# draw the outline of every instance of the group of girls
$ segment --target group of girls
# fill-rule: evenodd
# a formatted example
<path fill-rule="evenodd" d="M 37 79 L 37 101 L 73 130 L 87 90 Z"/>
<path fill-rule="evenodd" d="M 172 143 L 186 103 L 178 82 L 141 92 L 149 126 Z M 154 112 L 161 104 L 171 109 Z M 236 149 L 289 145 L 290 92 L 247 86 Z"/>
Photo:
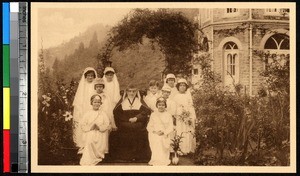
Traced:
<path fill-rule="evenodd" d="M 120 98 L 120 93 L 119 84 L 113 68 L 109 67 L 105 67 L 103 78 L 98 78 L 96 70 L 91 67 L 87 67 L 84 71 L 79 83 L 74 99 L 73 104 L 74 108 L 73 115 L 74 128 L 73 133 L 73 139 L 76 145 L 79 149 L 78 153 L 83 155 L 80 161 L 80 165 L 95 165 L 100 162 L 109 151 L 108 141 L 110 131 L 117 130 L 113 115 L 113 109 Z"/>
<path fill-rule="evenodd" d="M 149 163 L 151 165 L 167 165 L 171 163 L 169 157 L 172 150 L 170 146 L 171 140 L 175 135 L 182 135 L 182 141 L 180 144 L 180 155 L 185 155 L 189 153 L 194 152 L 196 145 L 196 141 L 194 135 L 195 124 L 196 116 L 191 94 L 189 88 L 188 84 L 186 80 L 182 78 L 176 79 L 175 74 L 168 74 L 165 79 L 164 84 L 161 90 L 159 90 L 159 85 L 157 81 L 150 81 L 149 86 L 149 91 L 146 97 L 145 96 L 145 101 L 152 111 L 149 122 L 147 127 L 149 138 L 149 142 L 152 153 L 151 159 Z M 191 123 L 189 124 L 179 118 L 182 115 L 183 111 L 189 112 L 189 118 Z"/>
<path fill-rule="evenodd" d="M 119 136 L 113 140 L 120 145 L 120 141 L 115 141 L 123 137 L 125 141 L 134 134 L 123 130 L 127 128 L 131 131 L 136 128 L 140 122 L 141 128 L 145 128 L 148 132 L 147 136 L 141 136 L 142 140 L 147 142 L 148 146 L 151 150 L 151 158 L 148 165 L 169 165 L 170 161 L 169 157 L 172 150 L 170 145 L 171 139 L 175 135 L 174 131 L 183 136 L 180 146 L 183 155 L 194 152 L 196 143 L 193 133 L 195 126 L 195 112 L 192 99 L 187 81 L 181 78 L 177 80 L 174 74 L 168 74 L 164 82 L 165 85 L 160 89 L 157 81 L 150 81 L 147 95 L 143 98 L 141 98 L 136 88 L 130 87 L 124 93 L 121 99 L 119 84 L 113 67 L 105 67 L 103 78 L 98 78 L 95 69 L 88 67 L 84 71 L 77 89 L 73 104 L 74 108 L 73 119 L 75 125 L 74 130 L 74 141 L 79 149 L 78 153 L 82 154 L 80 165 L 95 165 L 104 159 L 105 154 L 112 153 L 116 150 L 112 147 L 113 151 L 109 151 L 109 137 Z M 183 110 L 189 111 L 192 124 L 187 124 L 178 118 L 182 114 Z M 134 117 L 124 117 L 131 112 L 135 112 Z M 134 99 L 130 101 L 131 92 L 136 92 L 132 96 Z M 139 108 L 135 111 L 130 111 L 137 106 Z M 140 101 L 133 102 L 137 96 Z M 127 119 L 126 125 L 122 120 Z M 122 149 L 123 153 L 130 152 Z M 138 110 L 142 110 L 142 113 L 138 114 Z M 143 145 L 139 149 L 147 148 Z M 128 149 L 135 148 L 130 145 Z M 117 152 L 119 157 L 123 155 Z M 119 134 L 117 135 L 109 135 L 111 134 Z M 142 143 L 137 143 L 136 146 Z M 126 126 L 132 124 L 133 126 Z"/>

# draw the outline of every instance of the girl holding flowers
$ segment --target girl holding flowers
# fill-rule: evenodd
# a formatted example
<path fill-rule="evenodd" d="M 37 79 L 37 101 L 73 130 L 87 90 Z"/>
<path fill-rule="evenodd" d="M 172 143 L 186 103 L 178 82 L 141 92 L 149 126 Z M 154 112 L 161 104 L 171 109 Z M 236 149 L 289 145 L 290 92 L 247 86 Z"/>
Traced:
<path fill-rule="evenodd" d="M 176 85 L 177 88 L 179 93 L 175 95 L 174 99 L 173 99 L 176 103 L 177 104 L 176 117 L 176 128 L 177 134 L 181 134 L 182 132 L 183 139 L 182 137 L 182 142 L 180 145 L 181 150 L 183 155 L 190 153 L 195 151 L 196 145 L 196 140 L 194 136 L 195 126 L 196 115 L 191 96 L 187 91 L 188 89 L 188 85 L 186 80 L 184 79 L 179 79 Z"/>

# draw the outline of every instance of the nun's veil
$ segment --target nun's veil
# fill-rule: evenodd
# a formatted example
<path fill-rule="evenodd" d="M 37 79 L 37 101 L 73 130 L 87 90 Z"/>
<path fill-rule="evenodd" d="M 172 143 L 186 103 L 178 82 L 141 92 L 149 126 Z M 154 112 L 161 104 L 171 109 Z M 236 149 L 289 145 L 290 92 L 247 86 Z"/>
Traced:
<path fill-rule="evenodd" d="M 73 106 L 78 108 L 82 107 L 83 101 L 84 103 L 85 95 L 85 87 L 86 87 L 88 83 L 85 78 L 85 74 L 89 71 L 93 71 L 95 75 L 95 78 L 97 78 L 97 73 L 95 69 L 91 67 L 87 67 L 84 71 L 79 82 L 79 84 L 74 98 L 73 105 Z M 74 112 L 74 120 L 76 120 L 76 118 L 80 118 L 81 117 L 76 117 L 77 112 Z M 79 114 L 81 114 L 80 112 Z"/>

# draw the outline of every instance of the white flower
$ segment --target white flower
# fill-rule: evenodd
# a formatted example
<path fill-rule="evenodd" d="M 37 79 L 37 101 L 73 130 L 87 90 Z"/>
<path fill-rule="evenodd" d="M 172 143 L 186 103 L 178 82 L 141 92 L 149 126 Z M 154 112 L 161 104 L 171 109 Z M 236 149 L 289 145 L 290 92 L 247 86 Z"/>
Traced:
<path fill-rule="evenodd" d="M 68 121 L 72 119 L 73 117 L 71 113 L 72 112 L 66 111 L 64 115 L 63 116 L 65 117 L 65 121 Z"/>
<path fill-rule="evenodd" d="M 52 98 L 46 95 L 42 95 L 42 98 L 43 96 L 44 101 L 49 102 L 51 99 Z M 49 96 L 49 93 L 48 94 Z"/>
<path fill-rule="evenodd" d="M 48 107 L 51 105 L 45 100 L 41 103 Z"/>

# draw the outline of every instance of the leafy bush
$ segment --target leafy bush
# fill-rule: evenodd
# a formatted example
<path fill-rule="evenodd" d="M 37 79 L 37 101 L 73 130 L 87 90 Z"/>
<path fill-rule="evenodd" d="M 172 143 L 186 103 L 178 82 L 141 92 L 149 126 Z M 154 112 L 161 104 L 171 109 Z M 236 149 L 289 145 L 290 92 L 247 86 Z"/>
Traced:
<path fill-rule="evenodd" d="M 197 24 L 190 22 L 188 18 L 178 12 L 170 11 L 163 9 L 158 9 L 157 11 L 146 9 L 135 9 L 122 19 L 118 25 L 114 26 L 109 34 L 108 33 L 109 38 L 103 48 L 99 58 L 105 66 L 108 61 L 109 63 L 114 47 L 120 51 L 123 51 L 137 44 L 142 44 L 145 38 L 148 38 L 154 48 L 156 42 L 158 44 L 159 48 L 164 55 L 165 56 L 166 66 L 164 73 L 172 72 L 173 73 L 189 73 L 191 69 L 190 59 L 197 49 L 198 44 L 195 36 L 195 32 L 197 28 Z"/>
<path fill-rule="evenodd" d="M 40 154 L 39 159 L 45 159 L 46 155 L 51 156 L 51 162 L 60 163 L 67 153 L 62 150 L 65 149 L 76 149 L 73 140 L 73 126 L 72 113 L 73 111 L 72 104 L 76 89 L 75 88 L 75 82 L 73 81 L 67 86 L 62 82 L 57 82 L 57 91 L 50 91 L 42 95 L 43 96 L 39 99 L 38 122 L 38 135 L 39 139 L 38 141 Z"/>
<path fill-rule="evenodd" d="M 290 141 L 289 137 L 290 133 L 289 90 L 289 57 L 284 64 L 280 64 L 276 61 L 269 64 L 267 69 L 260 74 L 265 78 L 265 87 L 262 87 L 257 96 L 251 97 L 246 94 L 241 93 L 241 85 L 234 85 L 234 90 L 221 86 L 220 76 L 211 71 L 208 57 L 199 57 L 199 62 L 202 67 L 202 71 L 203 75 L 200 89 L 194 91 L 194 103 L 200 106 L 195 107 L 197 115 L 196 134 L 197 148 L 195 154 L 195 162 L 200 165 L 257 165 L 261 166 L 276 165 L 289 165 L 289 155 Z"/>
<path fill-rule="evenodd" d="M 78 156 L 69 153 L 71 151 L 75 151 L 75 145 L 73 142 L 73 126 L 72 113 L 73 109 L 72 104 L 77 86 L 77 82 L 71 81 L 69 85 L 66 85 L 62 79 L 57 81 L 53 80 L 50 74 L 47 70 L 43 69 L 43 57 L 44 56 L 40 55 L 39 79 L 38 104 L 38 164 L 66 164 L 64 161 L 67 155 Z M 64 150 L 71 149 L 67 152 Z"/>

